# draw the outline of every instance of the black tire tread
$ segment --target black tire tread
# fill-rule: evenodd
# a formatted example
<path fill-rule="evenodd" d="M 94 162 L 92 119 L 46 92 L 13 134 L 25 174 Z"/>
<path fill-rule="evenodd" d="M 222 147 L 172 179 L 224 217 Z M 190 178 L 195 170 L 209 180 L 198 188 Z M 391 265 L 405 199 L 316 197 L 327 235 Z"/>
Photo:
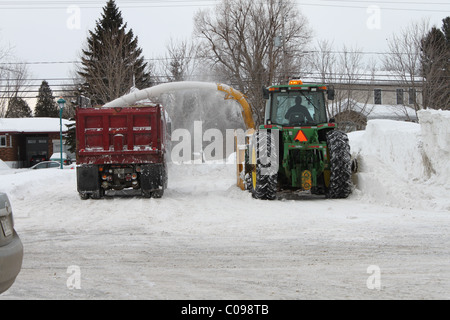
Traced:
<path fill-rule="evenodd" d="M 329 152 L 330 166 L 330 183 L 327 192 L 327 198 L 337 199 L 342 198 L 346 198 L 352 193 L 352 172 L 351 167 L 352 163 L 349 142 L 347 134 L 341 131 L 334 130 L 327 133 L 327 143 Z"/>

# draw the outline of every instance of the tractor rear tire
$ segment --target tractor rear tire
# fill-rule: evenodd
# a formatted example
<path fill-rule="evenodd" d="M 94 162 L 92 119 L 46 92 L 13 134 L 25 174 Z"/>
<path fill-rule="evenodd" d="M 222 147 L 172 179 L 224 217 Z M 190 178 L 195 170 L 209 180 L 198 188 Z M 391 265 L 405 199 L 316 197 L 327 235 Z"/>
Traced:
<path fill-rule="evenodd" d="M 340 198 L 346 198 L 352 193 L 352 164 L 349 141 L 346 133 L 336 130 L 334 130 L 327 133 L 327 143 L 329 152 L 330 166 L 330 183 L 326 194 L 327 198 L 337 199 Z"/>
<path fill-rule="evenodd" d="M 269 132 L 255 132 L 254 139 L 251 148 L 251 152 L 252 162 L 254 163 L 252 172 L 250 172 L 251 182 L 250 186 L 251 188 L 253 198 L 263 200 L 272 200 L 276 199 L 276 196 L 278 184 L 278 168 L 276 163 L 272 163 L 269 159 L 278 161 L 278 152 L 274 136 Z M 276 170 L 272 166 L 276 166 Z"/>
<path fill-rule="evenodd" d="M 252 173 L 250 172 L 245 175 L 244 183 L 245 181 L 245 188 L 248 192 L 252 192 Z"/>

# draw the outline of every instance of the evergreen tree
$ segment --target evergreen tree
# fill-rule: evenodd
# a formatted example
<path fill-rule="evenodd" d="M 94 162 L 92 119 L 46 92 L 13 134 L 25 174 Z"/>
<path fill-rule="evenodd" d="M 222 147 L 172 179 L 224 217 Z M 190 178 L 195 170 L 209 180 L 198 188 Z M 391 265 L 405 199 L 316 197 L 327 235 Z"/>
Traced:
<path fill-rule="evenodd" d="M 65 135 L 65 142 L 64 144 L 68 146 L 68 150 L 73 153 L 75 154 L 76 152 L 76 126 L 75 119 L 73 118 L 68 119 L 75 122 L 65 126 L 67 126 L 67 132 Z"/>
<path fill-rule="evenodd" d="M 450 47 L 448 42 L 449 22 L 450 17 L 443 20 L 443 26 L 442 30 L 435 27 L 434 26 L 422 40 L 421 46 L 422 54 L 421 58 L 422 68 L 422 75 L 425 80 L 424 90 L 423 91 L 424 105 L 429 108 L 440 109 L 449 109 L 450 107 L 450 79 L 449 65 L 450 57 Z"/>
<path fill-rule="evenodd" d="M 26 101 L 21 98 L 17 97 L 14 97 L 10 99 L 5 117 L 8 118 L 21 118 L 32 117 L 32 112 L 29 106 Z"/>
<path fill-rule="evenodd" d="M 443 25 L 442 29 L 446 39 L 447 46 L 447 50 L 450 50 L 450 16 L 443 19 Z"/>
<path fill-rule="evenodd" d="M 142 49 L 138 47 L 138 39 L 134 35 L 132 30 L 127 31 L 127 24 L 123 22 L 122 16 L 116 5 L 114 0 L 110 0 L 103 9 L 103 13 L 100 20 L 96 24 L 95 31 L 89 31 L 89 36 L 87 40 L 86 48 L 82 51 L 81 66 L 77 73 L 84 80 L 83 88 L 84 94 L 91 99 L 93 105 L 101 105 L 127 93 L 133 85 L 139 89 L 142 89 L 151 86 L 150 77 L 147 64 L 142 56 Z"/>
<path fill-rule="evenodd" d="M 39 89 L 38 100 L 35 109 L 35 117 L 59 117 L 59 110 L 51 89 L 47 81 L 43 81 Z"/>
<path fill-rule="evenodd" d="M 445 70 L 445 75 L 447 83 L 450 92 L 450 16 L 443 19 L 443 23 L 442 30 L 445 37 L 446 43 L 446 47 L 447 61 L 446 61 L 444 66 Z"/>

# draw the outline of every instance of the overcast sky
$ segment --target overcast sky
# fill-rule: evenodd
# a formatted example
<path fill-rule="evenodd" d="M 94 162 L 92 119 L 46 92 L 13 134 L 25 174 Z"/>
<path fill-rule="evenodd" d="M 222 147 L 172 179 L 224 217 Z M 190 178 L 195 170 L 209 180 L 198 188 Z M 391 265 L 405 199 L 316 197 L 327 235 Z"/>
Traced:
<path fill-rule="evenodd" d="M 108 1 L 90 0 L 71 1 L 61 0 L 22 0 L 10 1 L 0 0 L 0 47 L 11 46 L 14 50 L 14 54 L 19 60 L 27 62 L 33 79 L 49 79 L 50 85 L 62 84 L 62 80 L 50 80 L 69 77 L 73 66 L 64 62 L 78 60 L 80 49 L 86 40 L 88 31 L 93 29 L 102 12 L 102 8 Z M 334 42 L 336 49 L 340 49 L 342 45 L 357 46 L 365 52 L 384 52 L 388 49 L 386 39 L 415 21 L 429 19 L 431 25 L 442 26 L 442 19 L 450 15 L 450 2 L 446 0 L 432 0 L 428 2 L 424 0 L 364 1 L 296 0 L 297 4 L 302 13 L 308 18 L 309 24 L 314 33 L 315 39 L 328 39 Z M 156 58 L 164 54 L 166 44 L 170 38 L 179 39 L 189 38 L 193 30 L 193 16 L 197 10 L 213 7 L 218 1 L 200 0 L 196 1 L 182 0 L 154 1 L 134 0 L 115 0 L 125 21 L 138 37 L 140 46 L 144 51 L 145 59 Z"/>

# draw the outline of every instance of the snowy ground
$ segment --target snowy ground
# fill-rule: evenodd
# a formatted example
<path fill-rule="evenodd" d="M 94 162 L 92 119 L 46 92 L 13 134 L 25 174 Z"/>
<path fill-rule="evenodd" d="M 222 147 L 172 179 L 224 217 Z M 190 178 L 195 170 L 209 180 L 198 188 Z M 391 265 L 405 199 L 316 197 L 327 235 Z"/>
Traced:
<path fill-rule="evenodd" d="M 25 253 L 22 270 L 13 286 L 0 299 L 299 299 L 450 299 L 450 189 L 448 164 L 438 156 L 449 156 L 449 131 L 440 132 L 434 124 L 442 121 L 447 124 L 450 118 L 448 113 L 423 113 L 423 125 L 386 121 L 371 121 L 366 131 L 350 134 L 352 149 L 360 164 L 360 171 L 355 177 L 356 189 L 348 200 L 330 200 L 305 194 L 280 195 L 280 201 L 256 201 L 235 186 L 235 166 L 221 164 L 170 166 L 169 188 L 162 199 L 146 199 L 130 194 L 121 194 L 101 200 L 80 201 L 76 189 L 75 170 L 0 170 L 0 190 L 8 192 L 13 206 L 16 229 L 23 241 Z"/>

